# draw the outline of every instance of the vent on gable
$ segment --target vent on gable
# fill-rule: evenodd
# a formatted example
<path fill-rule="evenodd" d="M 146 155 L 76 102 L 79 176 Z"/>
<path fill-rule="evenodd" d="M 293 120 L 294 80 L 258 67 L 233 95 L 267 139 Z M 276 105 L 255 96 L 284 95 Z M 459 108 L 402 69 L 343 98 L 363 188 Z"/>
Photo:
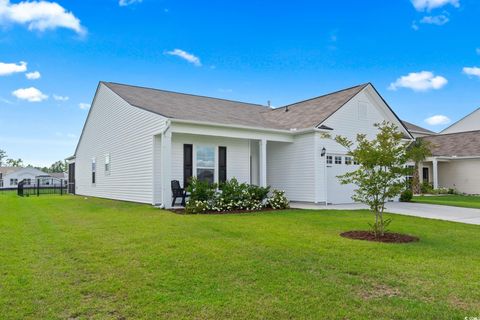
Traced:
<path fill-rule="evenodd" d="M 358 105 L 358 118 L 363 120 L 367 119 L 367 114 L 368 106 L 366 102 L 359 102 Z"/>

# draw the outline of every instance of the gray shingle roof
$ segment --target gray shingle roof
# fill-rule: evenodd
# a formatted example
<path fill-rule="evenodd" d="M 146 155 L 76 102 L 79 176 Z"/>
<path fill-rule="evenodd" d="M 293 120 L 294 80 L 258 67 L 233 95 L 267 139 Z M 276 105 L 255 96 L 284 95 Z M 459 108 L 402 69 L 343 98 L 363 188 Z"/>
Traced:
<path fill-rule="evenodd" d="M 410 131 L 422 133 L 429 134 L 437 134 L 434 132 L 416 125 L 411 123 L 404 120 L 402 120 L 402 122 L 406 128 Z"/>
<path fill-rule="evenodd" d="M 23 168 L 21 167 L 0 167 L 0 173 L 3 173 L 1 174 L 6 175 L 17 171 Z"/>
<path fill-rule="evenodd" d="M 269 111 L 267 116 L 270 121 L 277 123 L 286 128 L 296 128 L 300 129 L 305 128 L 315 127 L 324 121 L 367 86 L 367 83 L 328 94 L 311 99 L 303 101 Z M 285 111 L 288 107 L 288 112 Z"/>
<path fill-rule="evenodd" d="M 435 156 L 480 156 L 480 131 L 469 131 L 471 132 L 466 132 L 447 134 L 442 134 L 423 137 L 421 138 L 431 142 L 433 147 L 432 154 Z"/>
<path fill-rule="evenodd" d="M 288 130 L 292 128 L 302 129 L 315 127 L 326 119 L 367 86 L 369 84 L 364 84 L 279 108 L 273 109 L 261 105 L 193 95 L 108 82 L 102 82 L 109 88 L 129 103 L 134 106 L 159 114 L 168 118 L 247 126 L 256 127 Z M 284 111 L 288 106 L 288 112 Z"/>
<path fill-rule="evenodd" d="M 207 97 L 134 86 L 108 82 L 104 82 L 105 85 L 130 104 L 137 107 L 159 114 L 168 118 L 175 119 L 190 120 L 226 124 L 283 129 L 279 126 L 270 122 L 264 117 L 263 112 L 269 110 L 266 106 Z"/>

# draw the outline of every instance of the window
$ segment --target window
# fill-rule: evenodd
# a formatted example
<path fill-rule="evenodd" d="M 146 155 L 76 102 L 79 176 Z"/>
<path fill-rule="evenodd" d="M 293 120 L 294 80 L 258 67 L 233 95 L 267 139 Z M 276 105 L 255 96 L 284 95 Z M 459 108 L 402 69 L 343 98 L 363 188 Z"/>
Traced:
<path fill-rule="evenodd" d="M 340 156 L 335 156 L 335 164 L 342 164 L 342 157 Z"/>
<path fill-rule="evenodd" d="M 107 176 L 110 172 L 110 154 L 107 154 L 105 157 L 105 173 Z"/>
<path fill-rule="evenodd" d="M 357 160 L 353 159 L 353 164 L 355 165 L 359 165 L 359 162 Z"/>
<path fill-rule="evenodd" d="M 31 179 L 25 179 L 25 184 L 27 185 L 31 185 Z"/>
<path fill-rule="evenodd" d="M 347 165 L 351 165 L 352 163 L 352 158 L 350 157 L 345 157 L 345 164 Z"/>
<path fill-rule="evenodd" d="M 327 159 L 327 164 L 332 164 L 333 162 L 333 157 L 329 155 L 325 158 Z"/>
<path fill-rule="evenodd" d="M 18 179 L 10 179 L 10 184 L 11 186 L 15 186 L 18 185 Z"/>
<path fill-rule="evenodd" d="M 3 188 L 3 180 L 0 180 L 0 188 Z"/>
<path fill-rule="evenodd" d="M 96 159 L 94 158 L 92 158 L 92 168 L 91 166 L 92 174 L 92 184 L 95 184 L 96 182 Z"/>
<path fill-rule="evenodd" d="M 422 178 L 424 182 L 429 182 L 429 168 L 427 167 L 423 167 L 422 170 Z"/>
<path fill-rule="evenodd" d="M 205 181 L 210 183 L 214 183 L 215 163 L 215 148 L 208 146 L 198 146 L 196 149 L 196 168 L 197 178 L 201 181 Z"/>

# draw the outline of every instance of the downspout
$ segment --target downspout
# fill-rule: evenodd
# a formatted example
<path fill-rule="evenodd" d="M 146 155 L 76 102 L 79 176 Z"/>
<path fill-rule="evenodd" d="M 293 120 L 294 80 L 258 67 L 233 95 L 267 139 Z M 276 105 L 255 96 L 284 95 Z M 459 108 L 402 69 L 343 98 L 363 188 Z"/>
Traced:
<path fill-rule="evenodd" d="M 165 122 L 165 126 L 159 134 L 162 136 L 161 142 L 162 140 L 161 151 L 161 160 L 162 158 L 161 164 L 161 183 L 162 199 L 163 201 L 164 185 L 165 180 L 164 182 L 163 166 L 164 166 L 163 156 L 164 149 L 163 142 L 164 141 L 163 137 L 168 130 L 169 128 L 170 130 L 171 123 L 170 119 L 167 119 Z M 162 202 L 161 202 L 157 205 L 154 206 L 161 209 L 163 209 L 165 208 L 165 204 Z"/>

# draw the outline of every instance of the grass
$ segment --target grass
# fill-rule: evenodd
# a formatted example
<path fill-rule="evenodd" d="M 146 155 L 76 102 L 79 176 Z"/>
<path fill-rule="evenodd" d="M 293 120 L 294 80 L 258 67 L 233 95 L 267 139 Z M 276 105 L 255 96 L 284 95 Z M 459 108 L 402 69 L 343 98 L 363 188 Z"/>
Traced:
<path fill-rule="evenodd" d="M 392 231 L 420 236 L 421 242 L 399 245 L 350 240 L 338 236 L 342 231 L 364 229 L 373 218 L 366 211 L 313 211 L 291 210 L 253 214 L 229 215 L 178 215 L 145 205 L 73 196 L 52 196 L 20 198 L 12 194 L 0 194 L 0 313 L 2 319 L 215 319 L 238 318 L 287 319 L 294 318 L 327 319 L 462 319 L 468 316 L 480 316 L 480 226 L 393 215 Z"/>
<path fill-rule="evenodd" d="M 412 201 L 414 202 L 432 204 L 444 205 L 461 207 L 472 208 L 476 208 L 480 209 L 480 196 L 460 195 L 444 195 L 440 196 L 415 196 Z"/>

